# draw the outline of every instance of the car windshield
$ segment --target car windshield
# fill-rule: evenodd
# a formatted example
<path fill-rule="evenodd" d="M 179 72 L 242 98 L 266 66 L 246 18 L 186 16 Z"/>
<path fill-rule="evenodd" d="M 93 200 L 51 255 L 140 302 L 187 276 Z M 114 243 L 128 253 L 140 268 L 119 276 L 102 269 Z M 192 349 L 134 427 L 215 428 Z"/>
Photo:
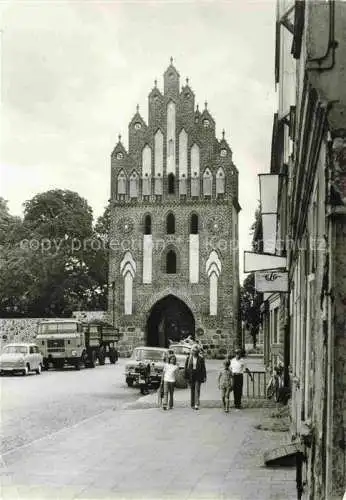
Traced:
<path fill-rule="evenodd" d="M 15 354 L 26 354 L 28 351 L 28 347 L 26 346 L 18 346 L 8 345 L 10 346 L 6 346 L 3 350 L 4 353 Z"/>
<path fill-rule="evenodd" d="M 161 361 L 163 359 L 164 351 L 155 350 L 151 349 L 136 349 L 133 353 L 132 358 L 138 360 L 136 361 L 140 361 L 146 359 L 157 361 Z"/>
<path fill-rule="evenodd" d="M 182 355 L 186 355 L 190 354 L 190 349 L 184 346 L 178 345 L 174 346 L 170 346 L 170 348 L 175 354 Z"/>

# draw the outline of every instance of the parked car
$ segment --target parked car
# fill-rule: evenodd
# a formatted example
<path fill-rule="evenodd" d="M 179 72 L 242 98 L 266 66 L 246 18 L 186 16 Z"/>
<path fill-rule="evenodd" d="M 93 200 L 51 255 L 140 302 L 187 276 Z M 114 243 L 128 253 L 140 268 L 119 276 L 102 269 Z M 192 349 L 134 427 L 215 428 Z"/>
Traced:
<path fill-rule="evenodd" d="M 186 358 L 190 355 L 191 351 L 192 345 L 188 345 L 180 343 L 175 344 L 170 344 L 169 350 L 175 354 L 179 368 L 179 372 L 178 373 L 176 382 L 176 386 L 180 388 L 187 388 L 187 382 L 184 375 L 185 366 Z"/>
<path fill-rule="evenodd" d="M 125 367 L 125 378 L 127 385 L 131 387 L 135 383 L 139 385 L 142 383 L 142 379 L 143 367 L 146 367 L 148 371 L 149 384 L 159 385 L 161 381 L 164 363 L 164 356 L 168 354 L 168 349 L 157 347 L 144 347 L 136 347 L 133 351 L 131 356 Z"/>
<path fill-rule="evenodd" d="M 4 346 L 0 355 L 0 374 L 7 372 L 18 372 L 23 374 L 21 375 L 28 375 L 29 371 L 34 371 L 38 374 L 40 374 L 43 366 L 43 357 L 36 344 L 28 343 L 14 343 Z"/>

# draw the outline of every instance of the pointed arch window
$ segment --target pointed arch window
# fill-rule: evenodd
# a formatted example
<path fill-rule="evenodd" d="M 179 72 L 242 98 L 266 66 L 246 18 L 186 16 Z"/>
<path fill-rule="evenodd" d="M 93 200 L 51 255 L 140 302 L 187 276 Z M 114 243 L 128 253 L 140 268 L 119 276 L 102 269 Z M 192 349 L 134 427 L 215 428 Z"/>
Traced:
<path fill-rule="evenodd" d="M 126 193 L 126 176 L 124 171 L 122 170 L 121 170 L 118 175 L 117 180 L 117 189 L 118 195 L 125 195 Z"/>
<path fill-rule="evenodd" d="M 175 177 L 173 173 L 170 173 L 168 176 L 168 194 L 174 194 L 175 192 Z"/>
<path fill-rule="evenodd" d="M 169 250 L 166 255 L 166 273 L 169 274 L 176 274 L 177 270 L 177 258 L 176 254 L 174 250 Z"/>
<path fill-rule="evenodd" d="M 206 196 L 210 197 L 212 194 L 212 180 L 213 182 L 212 174 L 209 168 L 206 168 L 203 174 L 203 195 Z"/>
<path fill-rule="evenodd" d="M 196 214 L 192 214 L 190 218 L 190 234 L 198 234 L 199 227 L 198 215 Z"/>
<path fill-rule="evenodd" d="M 145 216 L 144 227 L 144 234 L 148 235 L 152 234 L 152 220 L 150 215 L 149 214 Z"/>
<path fill-rule="evenodd" d="M 175 217 L 173 213 L 169 213 L 167 216 L 166 223 L 166 230 L 167 234 L 174 234 L 175 232 Z"/>
<path fill-rule="evenodd" d="M 217 172 L 216 175 L 216 195 L 223 195 L 225 192 L 225 175 L 224 171 L 222 167 L 220 167 Z"/>
<path fill-rule="evenodd" d="M 137 172 L 135 171 L 134 170 L 131 174 L 130 179 L 130 198 L 138 198 L 139 192 L 139 177 Z"/>

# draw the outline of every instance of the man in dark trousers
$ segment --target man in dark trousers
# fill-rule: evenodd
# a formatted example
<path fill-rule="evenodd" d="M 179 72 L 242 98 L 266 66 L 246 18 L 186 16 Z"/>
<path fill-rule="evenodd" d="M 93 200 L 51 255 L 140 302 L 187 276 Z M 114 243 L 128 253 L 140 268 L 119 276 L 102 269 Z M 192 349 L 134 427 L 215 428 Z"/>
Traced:
<path fill-rule="evenodd" d="M 191 350 L 190 354 L 187 358 L 185 364 L 185 379 L 189 382 L 190 386 L 191 394 L 191 408 L 198 410 L 200 402 L 200 390 L 201 384 L 206 381 L 206 370 L 204 358 L 200 353 L 197 345 L 194 345 Z"/>
<path fill-rule="evenodd" d="M 235 407 L 238 411 L 241 407 L 241 403 L 243 387 L 243 376 L 244 372 L 248 373 L 252 380 L 252 376 L 249 370 L 246 366 L 245 361 L 241 356 L 242 353 L 240 349 L 235 350 L 235 358 L 231 359 L 230 368 L 233 376 L 234 384 L 233 388 L 234 396 L 234 401 Z"/>

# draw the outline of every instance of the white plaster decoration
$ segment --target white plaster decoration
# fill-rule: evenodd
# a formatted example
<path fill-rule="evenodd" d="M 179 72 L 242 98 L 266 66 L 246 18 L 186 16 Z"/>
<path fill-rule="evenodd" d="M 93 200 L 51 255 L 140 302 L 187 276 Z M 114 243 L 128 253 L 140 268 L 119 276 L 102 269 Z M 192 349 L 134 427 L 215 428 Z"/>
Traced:
<path fill-rule="evenodd" d="M 172 172 L 175 176 L 176 165 L 175 156 L 175 150 L 176 138 L 175 134 L 176 124 L 176 109 L 174 101 L 169 101 L 167 108 L 167 167 L 166 171 L 167 175 Z"/>
<path fill-rule="evenodd" d="M 131 315 L 133 310 L 133 279 L 135 275 L 136 271 L 136 264 L 132 256 L 131 252 L 127 251 L 124 256 L 121 262 L 120 266 L 120 270 L 122 275 L 124 279 L 124 315 Z"/>
<path fill-rule="evenodd" d="M 131 173 L 130 180 L 130 188 L 129 195 L 130 193 L 130 198 L 137 198 L 139 193 L 139 177 L 136 171 L 134 171 Z"/>
<path fill-rule="evenodd" d="M 209 311 L 210 316 L 216 316 L 217 314 L 217 297 L 218 279 L 217 275 L 213 272 L 210 276 L 210 286 L 209 305 L 210 313 Z"/>
<path fill-rule="evenodd" d="M 198 283 L 199 281 L 199 234 L 190 234 L 189 237 L 189 277 L 190 283 Z"/>
<path fill-rule="evenodd" d="M 183 129 L 182 129 L 179 135 L 179 178 L 182 178 L 184 175 L 186 179 L 187 177 L 187 173 L 188 161 L 187 157 L 188 145 L 188 136 L 185 130 Z"/>
<path fill-rule="evenodd" d="M 127 315 L 131 315 L 132 313 L 132 302 L 133 298 L 132 296 L 133 282 L 133 278 L 130 272 L 127 272 L 124 277 L 124 314 Z"/>
<path fill-rule="evenodd" d="M 126 193 L 126 176 L 124 171 L 122 170 L 121 170 L 118 175 L 117 182 L 117 187 L 118 195 L 125 195 Z"/>
<path fill-rule="evenodd" d="M 142 195 L 145 196 L 150 196 L 151 192 L 151 179 L 146 173 L 146 177 L 143 177 L 142 182 Z"/>
<path fill-rule="evenodd" d="M 200 193 L 200 179 L 195 173 L 195 176 L 191 178 L 191 196 L 194 197 L 199 197 Z"/>
<path fill-rule="evenodd" d="M 191 177 L 195 177 L 200 175 L 200 150 L 199 146 L 195 143 L 194 143 L 191 149 Z"/>
<path fill-rule="evenodd" d="M 203 174 L 203 195 L 206 196 L 211 196 L 212 194 L 212 184 L 213 178 L 211 172 L 209 168 L 206 168 Z"/>
<path fill-rule="evenodd" d="M 143 196 L 149 196 L 151 193 L 151 183 L 152 165 L 151 167 L 152 161 L 151 148 L 147 145 L 143 148 L 142 153 L 142 192 Z"/>
<path fill-rule="evenodd" d="M 210 308 L 209 312 L 210 316 L 217 316 L 218 298 L 218 292 L 217 294 L 218 286 L 218 280 L 221 273 L 221 262 L 217 253 L 214 249 L 210 254 L 207 260 L 206 265 L 206 272 L 209 279 L 209 304 Z"/>
<path fill-rule="evenodd" d="M 151 169 L 151 148 L 147 145 L 143 148 L 142 153 L 142 177 L 144 178 L 146 175 L 150 177 L 152 172 Z"/>
<path fill-rule="evenodd" d="M 143 284 L 147 284 L 152 282 L 152 256 L 153 242 L 152 235 L 150 234 L 146 234 L 144 235 L 143 236 Z"/>
<path fill-rule="evenodd" d="M 225 193 L 225 175 L 224 171 L 222 167 L 220 167 L 217 172 L 216 175 L 216 195 Z"/>
<path fill-rule="evenodd" d="M 160 129 L 156 132 L 154 139 L 155 149 L 155 160 L 154 158 L 155 163 L 154 168 L 155 174 L 155 178 L 159 177 L 163 178 L 163 135 Z M 161 193 L 157 193 L 155 194 L 159 194 Z"/>
<path fill-rule="evenodd" d="M 195 143 L 191 149 L 191 197 L 199 197 L 200 193 L 200 152 L 199 146 Z"/>
<path fill-rule="evenodd" d="M 179 182 L 179 194 L 182 195 L 186 195 L 187 193 L 187 178 L 183 176 L 184 177 L 180 177 Z"/>
<path fill-rule="evenodd" d="M 163 184 L 162 177 L 157 177 L 155 178 L 155 182 L 154 189 L 155 195 L 162 195 L 163 189 Z"/>

